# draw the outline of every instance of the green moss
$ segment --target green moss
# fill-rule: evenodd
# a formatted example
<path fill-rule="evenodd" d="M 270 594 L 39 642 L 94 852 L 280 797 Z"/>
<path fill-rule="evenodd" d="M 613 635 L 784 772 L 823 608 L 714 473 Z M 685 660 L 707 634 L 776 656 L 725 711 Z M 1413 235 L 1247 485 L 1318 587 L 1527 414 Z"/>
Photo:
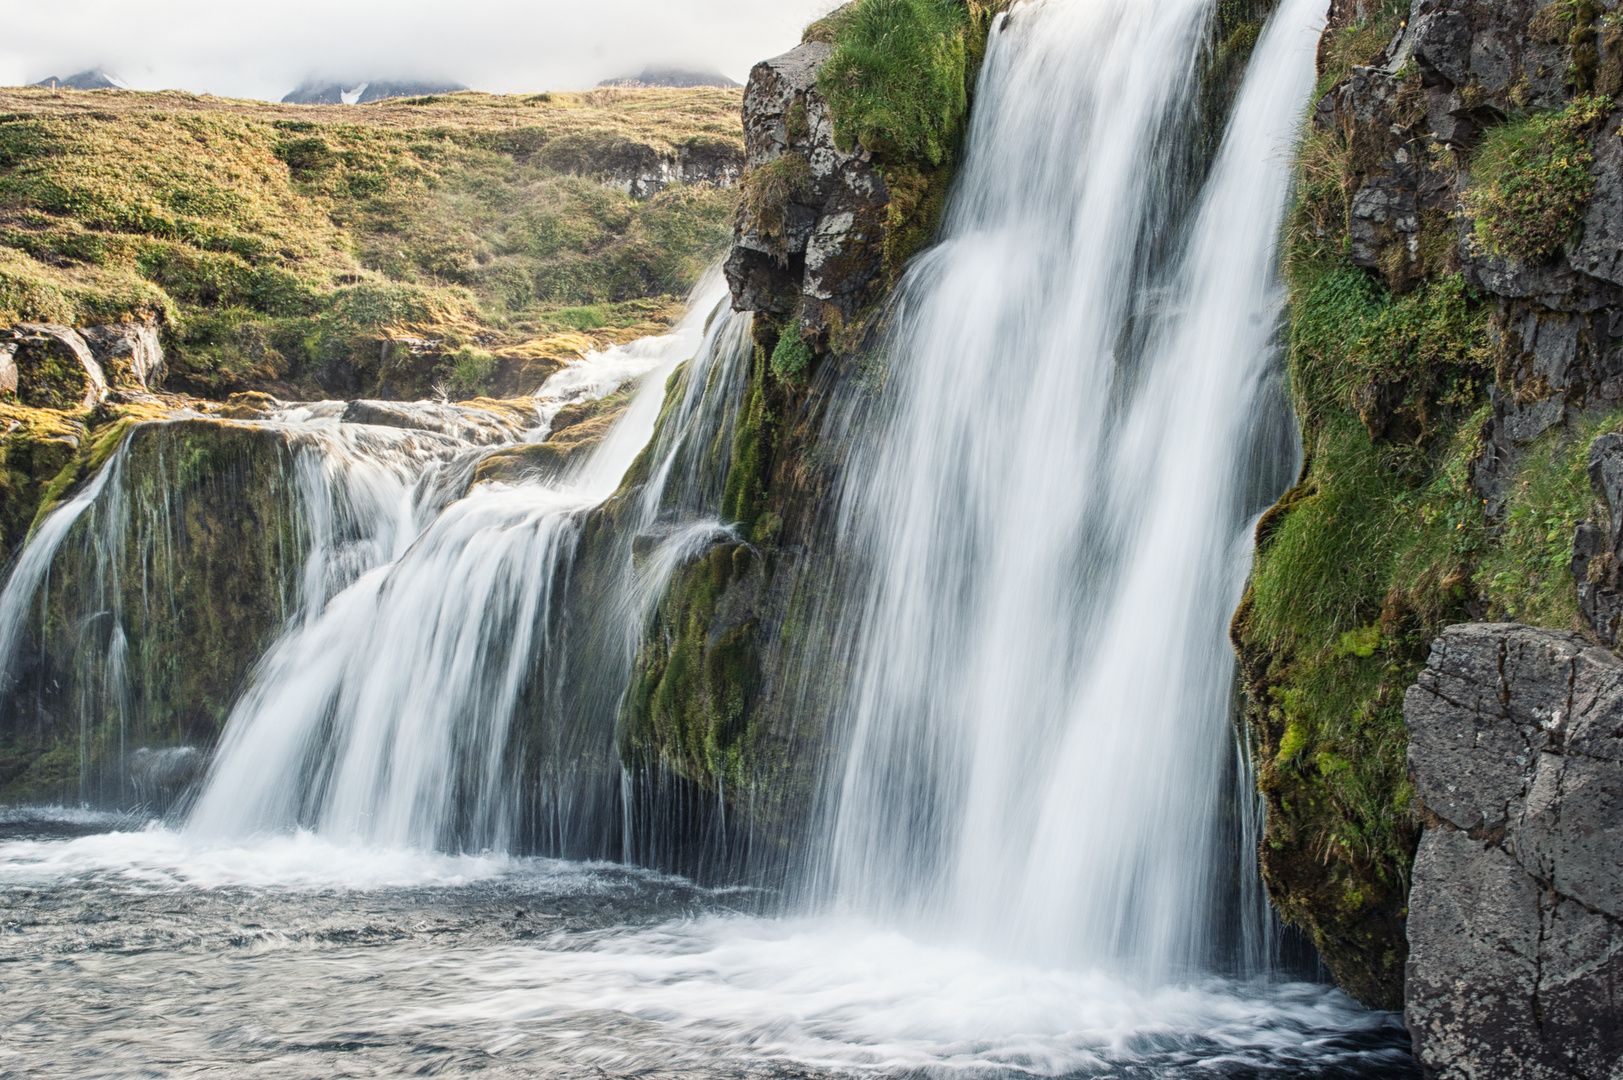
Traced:
<path fill-rule="evenodd" d="M 497 370 L 497 360 L 491 353 L 475 347 L 464 345 L 446 357 L 435 369 L 436 382 L 435 388 L 440 396 L 456 401 L 490 393 Z"/>
<path fill-rule="evenodd" d="M 639 652 L 631 689 L 626 701 L 622 756 L 626 762 L 643 764 L 659 760 L 704 788 L 715 790 L 719 783 L 736 792 L 748 782 L 746 765 L 750 710 L 759 679 L 759 663 L 754 646 L 759 627 L 752 616 L 727 625 L 723 611 L 737 586 L 752 580 L 748 549 L 724 543 L 683 570 L 671 584 Z"/>
<path fill-rule="evenodd" d="M 770 363 L 771 369 L 780 378 L 793 381 L 802 380 L 815 358 L 815 349 L 798 333 L 796 328 L 791 327 L 789 331 L 782 334 L 772 353 Z"/>
<path fill-rule="evenodd" d="M 1613 109 L 1611 99 L 1583 96 L 1561 111 L 1521 116 L 1489 129 L 1483 135 L 1471 162 L 1471 184 L 1464 197 L 1465 210 L 1475 219 L 1475 238 L 1487 251 L 1533 264 L 1553 257 L 1575 232 L 1585 214 L 1593 186 L 1591 137 Z"/>
<path fill-rule="evenodd" d="M 751 374 L 749 390 L 735 428 L 731 459 L 724 491 L 721 510 L 724 519 L 738 523 L 745 532 L 750 532 L 768 499 L 774 424 L 768 405 L 766 370 L 769 365 L 763 349 L 758 347 Z"/>
<path fill-rule="evenodd" d="M 0 421 L 8 429 L 0 439 L 0 562 L 8 562 L 29 533 L 43 499 L 48 498 L 51 484 L 74 461 L 86 436 L 82 414 L 66 414 L 21 406 L 14 403 L 0 403 Z"/>

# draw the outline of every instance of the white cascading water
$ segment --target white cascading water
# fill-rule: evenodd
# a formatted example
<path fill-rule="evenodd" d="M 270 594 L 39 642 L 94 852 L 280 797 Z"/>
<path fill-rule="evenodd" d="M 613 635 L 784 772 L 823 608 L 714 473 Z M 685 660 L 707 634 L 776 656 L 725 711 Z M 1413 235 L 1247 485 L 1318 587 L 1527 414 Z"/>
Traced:
<path fill-rule="evenodd" d="M 1258 46 L 1214 169 L 1188 222 L 1171 217 L 1166 172 L 1185 131 L 1210 0 L 1052 0 L 1019 5 L 993 33 L 966 160 L 940 244 L 914 266 L 903 286 L 877 434 L 854 460 L 842 531 L 875 569 L 852 621 L 859 635 L 849 709 L 850 747 L 834 793 L 826 883 L 846 904 L 1015 955 L 1123 970 L 1156 982 L 1210 965 L 1217 886 L 1232 874 L 1219 830 L 1234 768 L 1229 710 L 1234 663 L 1224 630 L 1242 592 L 1249 557 L 1244 468 L 1269 391 L 1281 298 L 1273 264 L 1288 188 L 1289 150 L 1313 77 L 1323 0 L 1285 0 Z M 1145 256 L 1171 238 L 1180 255 L 1160 273 Z"/>
<path fill-rule="evenodd" d="M 515 760 L 511 727 L 521 696 L 559 646 L 555 640 L 583 516 L 611 496 L 655 432 L 669 375 L 692 359 L 671 433 L 652 448 L 657 463 L 624 533 L 625 584 L 607 621 L 620 637 L 592 658 L 612 669 L 627 664 L 647 608 L 664 584 L 646 577 L 673 569 L 724 530 L 718 521 L 684 521 L 665 531 L 656 555 L 632 573 L 629 540 L 656 524 L 668 474 L 696 414 L 738 395 L 707 393 L 718 382 L 735 384 L 748 350 L 748 320 L 716 314 L 726 294 L 718 272 L 696 290 L 688 317 L 675 333 L 634 343 L 560 372 L 540 391 L 546 419 L 565 401 L 602 396 L 633 378 L 644 380 L 626 410 L 586 460 L 555 478 L 514 484 L 479 484 L 454 501 L 406 514 L 416 527 L 401 530 L 391 552 L 285 634 L 259 666 L 248 691 L 232 711 L 214 763 L 187 822 L 194 835 L 236 836 L 301 827 L 341 840 L 393 847 L 507 849 L 518 819 L 521 760 Z M 567 782 L 529 797 L 563 803 L 578 795 Z"/>
<path fill-rule="evenodd" d="M 603 358 L 647 374 L 615 432 L 576 474 L 462 495 L 474 448 L 409 471 L 430 479 L 375 487 L 386 494 L 358 510 L 345 494 L 368 455 L 320 458 L 350 479 L 328 487 L 349 559 L 323 555 L 318 541 L 289 627 L 236 708 L 205 789 L 185 828 L 0 843 L 0 878 L 78 913 L 8 979 L 41 1005 L 17 1028 L 39 1058 L 59 1015 L 75 1035 L 59 1077 L 190 1046 L 195 1057 L 309 1072 L 466 1070 L 543 1075 L 1154 1077 L 1407 1076 L 1401 1029 L 1322 986 L 1230 981 L 1218 930 L 1225 879 L 1242 860 L 1226 845 L 1224 810 L 1237 802 L 1225 624 L 1249 559 L 1246 528 L 1267 479 L 1250 475 L 1277 391 L 1274 253 L 1288 184 L 1288 148 L 1312 78 L 1321 0 L 1284 0 L 1259 46 L 1209 175 L 1179 174 L 1197 124 L 1186 114 L 1214 0 L 1023 0 L 993 34 L 967 157 L 941 245 L 909 271 L 882 393 L 844 387 L 827 445 L 855 445 L 841 507 L 838 564 L 868 571 L 845 598 L 835 584 L 827 601 L 846 621 L 819 624 L 836 657 L 788 674 L 816 693 L 849 675 L 846 740 L 834 753 L 811 890 L 836 908 L 739 915 L 750 888 L 696 889 L 668 876 L 599 866 L 513 858 L 502 851 L 520 789 L 551 821 L 530 825 L 529 850 L 568 851 L 570 803 L 599 801 L 586 771 L 617 766 L 612 731 L 636 642 L 673 572 L 729 533 L 717 507 L 752 343 L 749 320 L 717 315 L 675 392 L 661 396 L 719 293 L 696 297 L 685 344 L 646 342 Z M 606 571 L 584 594 L 598 619 L 552 617 L 578 604 L 569 554 L 598 506 L 614 521 Z M 95 905 L 127 884 L 163 921 L 146 937 L 103 928 Z M 559 766 L 536 775 L 510 753 L 527 678 L 548 684 L 521 709 L 526 746 Z M 558 399 L 607 393 L 624 375 L 565 372 Z M 141 1039 L 112 1040 L 108 1015 L 140 1017 Z"/>

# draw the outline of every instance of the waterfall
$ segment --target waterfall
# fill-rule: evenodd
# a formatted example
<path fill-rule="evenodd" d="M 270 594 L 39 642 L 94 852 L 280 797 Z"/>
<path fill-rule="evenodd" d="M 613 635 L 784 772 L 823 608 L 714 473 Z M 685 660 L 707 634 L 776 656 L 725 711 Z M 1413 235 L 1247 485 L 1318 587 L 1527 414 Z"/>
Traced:
<path fill-rule="evenodd" d="M 994 27 L 964 163 L 939 244 L 914 264 L 898 291 L 884 389 L 857 439 L 840 513 L 840 543 L 870 568 L 842 615 L 855 660 L 845 706 L 849 744 L 824 801 L 829 849 L 813 884 L 849 906 L 982 946 L 1052 962 L 1119 969 L 1159 981 L 1214 966 L 1236 931 L 1224 900 L 1235 860 L 1227 815 L 1236 802 L 1231 699 L 1234 661 L 1224 632 L 1248 573 L 1250 521 L 1289 478 L 1288 459 L 1256 473 L 1284 418 L 1274 339 L 1282 300 L 1273 262 L 1288 190 L 1291 142 L 1311 85 L 1323 0 L 1285 0 L 1260 41 L 1218 155 L 1203 183 L 1178 171 L 1199 131 L 1188 109 L 1213 6 L 1206 0 L 1021 3 Z"/>
<path fill-rule="evenodd" d="M 635 343 L 555 376 L 542 390 L 545 417 L 568 399 L 602 396 L 633 377 L 643 380 L 627 408 L 584 462 L 516 483 L 480 483 L 430 513 L 412 512 L 389 557 L 378 561 L 283 635 L 260 664 L 249 689 L 232 711 L 216 759 L 187 822 L 192 833 L 233 836 L 302 827 L 343 840 L 398 847 L 506 850 L 525 828 L 549 850 L 600 855 L 610 834 L 620 773 L 613 740 L 614 712 L 641 626 L 671 571 L 726 529 L 701 513 L 719 480 L 692 463 L 691 433 L 711 434 L 737 400 L 750 320 L 717 312 L 726 290 L 712 274 L 677 333 Z M 615 495 L 639 456 L 647 462 L 648 480 L 631 491 L 596 559 L 607 581 L 578 583 L 587 517 Z M 659 438 L 652 443 L 670 377 L 683 367 Z M 653 550 L 634 560 L 632 546 L 642 536 Z"/>

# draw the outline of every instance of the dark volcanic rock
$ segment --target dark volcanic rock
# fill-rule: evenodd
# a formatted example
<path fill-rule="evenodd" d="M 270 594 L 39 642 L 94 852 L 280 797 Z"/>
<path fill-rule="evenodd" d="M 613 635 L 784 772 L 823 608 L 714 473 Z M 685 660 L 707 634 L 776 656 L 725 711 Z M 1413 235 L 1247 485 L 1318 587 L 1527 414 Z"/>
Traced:
<path fill-rule="evenodd" d="M 1405 699 L 1410 763 L 1428 824 L 1417 855 L 1410 901 L 1406 1020 L 1427 1075 L 1443 1080 L 1593 1080 L 1623 1076 L 1623 660 L 1571 633 L 1506 624 L 1465 624 L 1448 628 L 1434 645 L 1428 666 Z"/>
<path fill-rule="evenodd" d="M 846 153 L 835 144 L 833 122 L 817 86 L 818 72 L 833 50 L 828 44 L 811 42 L 754 67 L 745 94 L 744 113 L 747 167 L 752 173 L 786 166 L 793 155 L 801 158 L 798 181 L 790 183 L 786 201 L 752 217 L 747 200 L 725 268 L 737 310 L 792 314 L 797 307 L 807 329 L 816 334 L 851 315 L 874 296 L 883 279 L 883 252 L 889 191 L 867 151 L 858 146 Z"/>

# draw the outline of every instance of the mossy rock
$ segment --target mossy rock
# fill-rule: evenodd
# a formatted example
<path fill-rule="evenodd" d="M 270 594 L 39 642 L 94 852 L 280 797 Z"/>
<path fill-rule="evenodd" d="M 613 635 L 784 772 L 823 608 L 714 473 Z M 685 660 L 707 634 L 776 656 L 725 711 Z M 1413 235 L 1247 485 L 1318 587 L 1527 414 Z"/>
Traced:
<path fill-rule="evenodd" d="M 16 397 L 21 404 L 35 408 L 61 410 L 91 408 L 106 393 L 107 385 L 103 372 L 80 335 L 68 327 L 39 324 L 23 324 L 12 331 L 10 344 L 15 347 L 10 362 L 15 368 Z"/>
<path fill-rule="evenodd" d="M 0 751 L 14 772 L 0 799 L 43 798 L 121 805 L 129 797 L 124 756 L 141 747 L 212 747 L 249 672 L 292 613 L 308 538 L 302 530 L 291 435 L 271 428 L 208 418 L 148 422 L 126 415 L 109 418 L 63 473 L 81 472 L 86 478 L 123 447 L 121 488 L 109 488 L 69 531 L 52 562 L 44 604 L 35 611 L 11 673 L 16 681 L 0 719 Z M 120 663 L 129 676 L 122 703 L 105 682 Z M 122 514 L 122 529 L 104 532 L 109 512 Z M 75 766 L 70 773 L 52 764 L 71 750 Z M 162 506 L 161 515 L 135 511 Z"/>
<path fill-rule="evenodd" d="M 556 479 L 591 453 L 624 411 L 630 400 L 629 394 L 621 393 L 608 398 L 566 406 L 554 416 L 551 432 L 545 442 L 502 448 L 486 456 L 475 470 L 472 483 L 496 482 L 512 484 Z"/>

